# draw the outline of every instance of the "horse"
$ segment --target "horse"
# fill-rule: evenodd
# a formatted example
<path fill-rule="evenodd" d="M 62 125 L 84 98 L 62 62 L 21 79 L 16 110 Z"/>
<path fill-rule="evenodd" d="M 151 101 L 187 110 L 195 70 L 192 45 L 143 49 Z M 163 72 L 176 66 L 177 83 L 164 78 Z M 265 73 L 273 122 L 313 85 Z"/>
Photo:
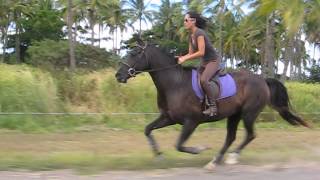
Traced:
<path fill-rule="evenodd" d="M 157 103 L 160 114 L 156 119 L 145 127 L 144 133 L 148 140 L 152 150 L 156 156 L 161 155 L 158 145 L 151 132 L 156 129 L 172 125 L 179 124 L 183 126 L 175 147 L 178 151 L 193 154 L 198 154 L 203 151 L 211 148 L 208 147 L 186 147 L 184 144 L 194 131 L 199 124 L 217 121 L 227 118 L 227 133 L 224 144 L 219 152 L 204 168 L 211 170 L 224 161 L 224 156 L 230 145 L 234 142 L 239 122 L 243 120 L 246 135 L 243 141 L 235 150 L 230 153 L 228 158 L 225 163 L 233 164 L 238 163 L 238 159 L 241 151 L 256 137 L 255 134 L 254 124 L 258 116 L 265 106 L 268 105 L 278 112 L 282 118 L 292 125 L 301 125 L 310 128 L 308 124 L 299 117 L 291 112 L 289 99 L 286 87 L 278 80 L 271 78 L 265 78 L 245 70 L 242 70 L 229 73 L 233 78 L 237 88 L 236 94 L 230 97 L 217 100 L 218 114 L 215 116 L 208 116 L 203 114 L 203 103 L 195 93 L 192 87 L 192 68 L 184 67 L 176 63 L 176 58 L 165 52 L 159 47 L 140 40 L 127 57 L 125 61 L 121 61 L 120 66 L 115 76 L 119 83 L 126 83 L 128 79 L 135 77 L 138 73 L 148 72 L 152 79 L 157 90 Z"/>

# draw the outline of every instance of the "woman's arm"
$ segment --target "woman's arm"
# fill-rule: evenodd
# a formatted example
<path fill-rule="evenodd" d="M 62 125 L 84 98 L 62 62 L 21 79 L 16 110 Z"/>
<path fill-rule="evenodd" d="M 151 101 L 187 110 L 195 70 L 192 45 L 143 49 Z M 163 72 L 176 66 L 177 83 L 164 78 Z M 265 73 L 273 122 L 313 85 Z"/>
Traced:
<path fill-rule="evenodd" d="M 198 47 L 198 51 L 197 51 L 193 53 L 190 42 L 189 45 L 189 54 L 188 54 L 184 56 L 179 57 L 178 62 L 180 64 L 181 64 L 186 61 L 192 59 L 200 57 L 203 57 L 205 52 L 205 43 L 204 36 L 198 36 L 197 39 Z"/>
<path fill-rule="evenodd" d="M 189 46 L 188 55 L 194 54 L 193 53 L 193 49 L 191 43 L 192 42 L 189 42 Z"/>

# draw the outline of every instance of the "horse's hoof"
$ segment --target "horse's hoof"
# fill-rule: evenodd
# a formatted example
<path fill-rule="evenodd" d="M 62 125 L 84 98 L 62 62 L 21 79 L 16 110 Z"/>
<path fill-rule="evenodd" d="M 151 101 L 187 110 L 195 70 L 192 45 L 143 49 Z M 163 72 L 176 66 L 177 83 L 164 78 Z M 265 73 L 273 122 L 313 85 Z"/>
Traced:
<path fill-rule="evenodd" d="M 211 147 L 207 146 L 200 146 L 196 149 L 198 149 L 199 153 L 203 151 L 213 149 Z"/>
<path fill-rule="evenodd" d="M 238 158 L 239 158 L 239 154 L 237 153 L 229 153 L 227 159 L 226 158 L 225 163 L 231 165 L 238 164 L 239 163 Z"/>
<path fill-rule="evenodd" d="M 158 154 L 160 155 L 155 156 L 155 161 L 158 162 L 163 161 L 165 159 L 162 153 Z"/>
<path fill-rule="evenodd" d="M 211 171 L 215 170 L 216 166 L 216 164 L 212 161 L 210 161 L 206 166 L 205 164 L 204 169 L 209 170 L 207 171 Z"/>

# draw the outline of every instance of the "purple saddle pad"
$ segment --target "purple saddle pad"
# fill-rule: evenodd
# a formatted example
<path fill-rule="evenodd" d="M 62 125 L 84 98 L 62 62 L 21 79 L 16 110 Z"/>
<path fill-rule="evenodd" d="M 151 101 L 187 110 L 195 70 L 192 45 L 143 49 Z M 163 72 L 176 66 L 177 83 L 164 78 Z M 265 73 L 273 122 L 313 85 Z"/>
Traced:
<path fill-rule="evenodd" d="M 226 75 L 219 77 L 220 95 L 218 99 L 222 99 L 225 98 L 230 97 L 236 94 L 237 91 L 236 84 L 233 78 L 230 74 L 226 74 Z M 193 90 L 198 98 L 202 100 L 204 99 L 204 93 L 202 89 L 199 85 L 198 80 L 198 73 L 196 70 L 192 70 L 192 86 Z"/>

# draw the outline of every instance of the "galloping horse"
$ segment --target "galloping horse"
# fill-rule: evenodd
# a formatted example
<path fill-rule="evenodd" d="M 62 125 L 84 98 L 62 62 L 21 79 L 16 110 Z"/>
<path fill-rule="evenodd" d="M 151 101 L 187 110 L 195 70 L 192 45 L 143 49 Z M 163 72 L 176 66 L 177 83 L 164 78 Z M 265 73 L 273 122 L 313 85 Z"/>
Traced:
<path fill-rule="evenodd" d="M 196 95 L 192 87 L 192 69 L 183 67 L 177 64 L 175 58 L 169 55 L 156 46 L 147 44 L 142 41 L 138 41 L 137 45 L 128 56 L 126 62 L 122 62 L 115 76 L 120 83 L 126 83 L 128 79 L 142 72 L 149 72 L 156 87 L 157 91 L 157 102 L 160 114 L 159 117 L 145 127 L 145 134 L 150 144 L 155 155 L 160 155 L 161 153 L 155 140 L 151 133 L 153 130 L 176 124 L 183 125 L 182 131 L 175 146 L 178 151 L 195 154 L 207 149 L 202 147 L 187 147 L 183 145 L 199 124 L 221 120 L 227 117 L 227 133 L 224 145 L 216 157 L 206 165 L 206 169 L 213 169 L 215 165 L 221 163 L 225 153 L 236 137 L 237 128 L 240 120 L 243 119 L 246 135 L 244 141 L 231 153 L 231 157 L 237 158 L 243 148 L 255 138 L 254 123 L 260 113 L 266 105 L 270 105 L 274 109 L 279 112 L 282 118 L 293 125 L 301 125 L 309 128 L 309 125 L 297 116 L 290 112 L 289 107 L 289 99 L 287 91 L 284 85 L 276 79 L 265 79 L 260 76 L 246 71 L 242 71 L 230 73 L 234 80 L 237 88 L 237 91 L 235 95 L 227 98 L 221 99 L 217 102 L 219 109 L 218 115 L 213 117 L 207 116 L 202 113 L 203 104 Z M 234 158 L 233 163 L 238 162 Z"/>

